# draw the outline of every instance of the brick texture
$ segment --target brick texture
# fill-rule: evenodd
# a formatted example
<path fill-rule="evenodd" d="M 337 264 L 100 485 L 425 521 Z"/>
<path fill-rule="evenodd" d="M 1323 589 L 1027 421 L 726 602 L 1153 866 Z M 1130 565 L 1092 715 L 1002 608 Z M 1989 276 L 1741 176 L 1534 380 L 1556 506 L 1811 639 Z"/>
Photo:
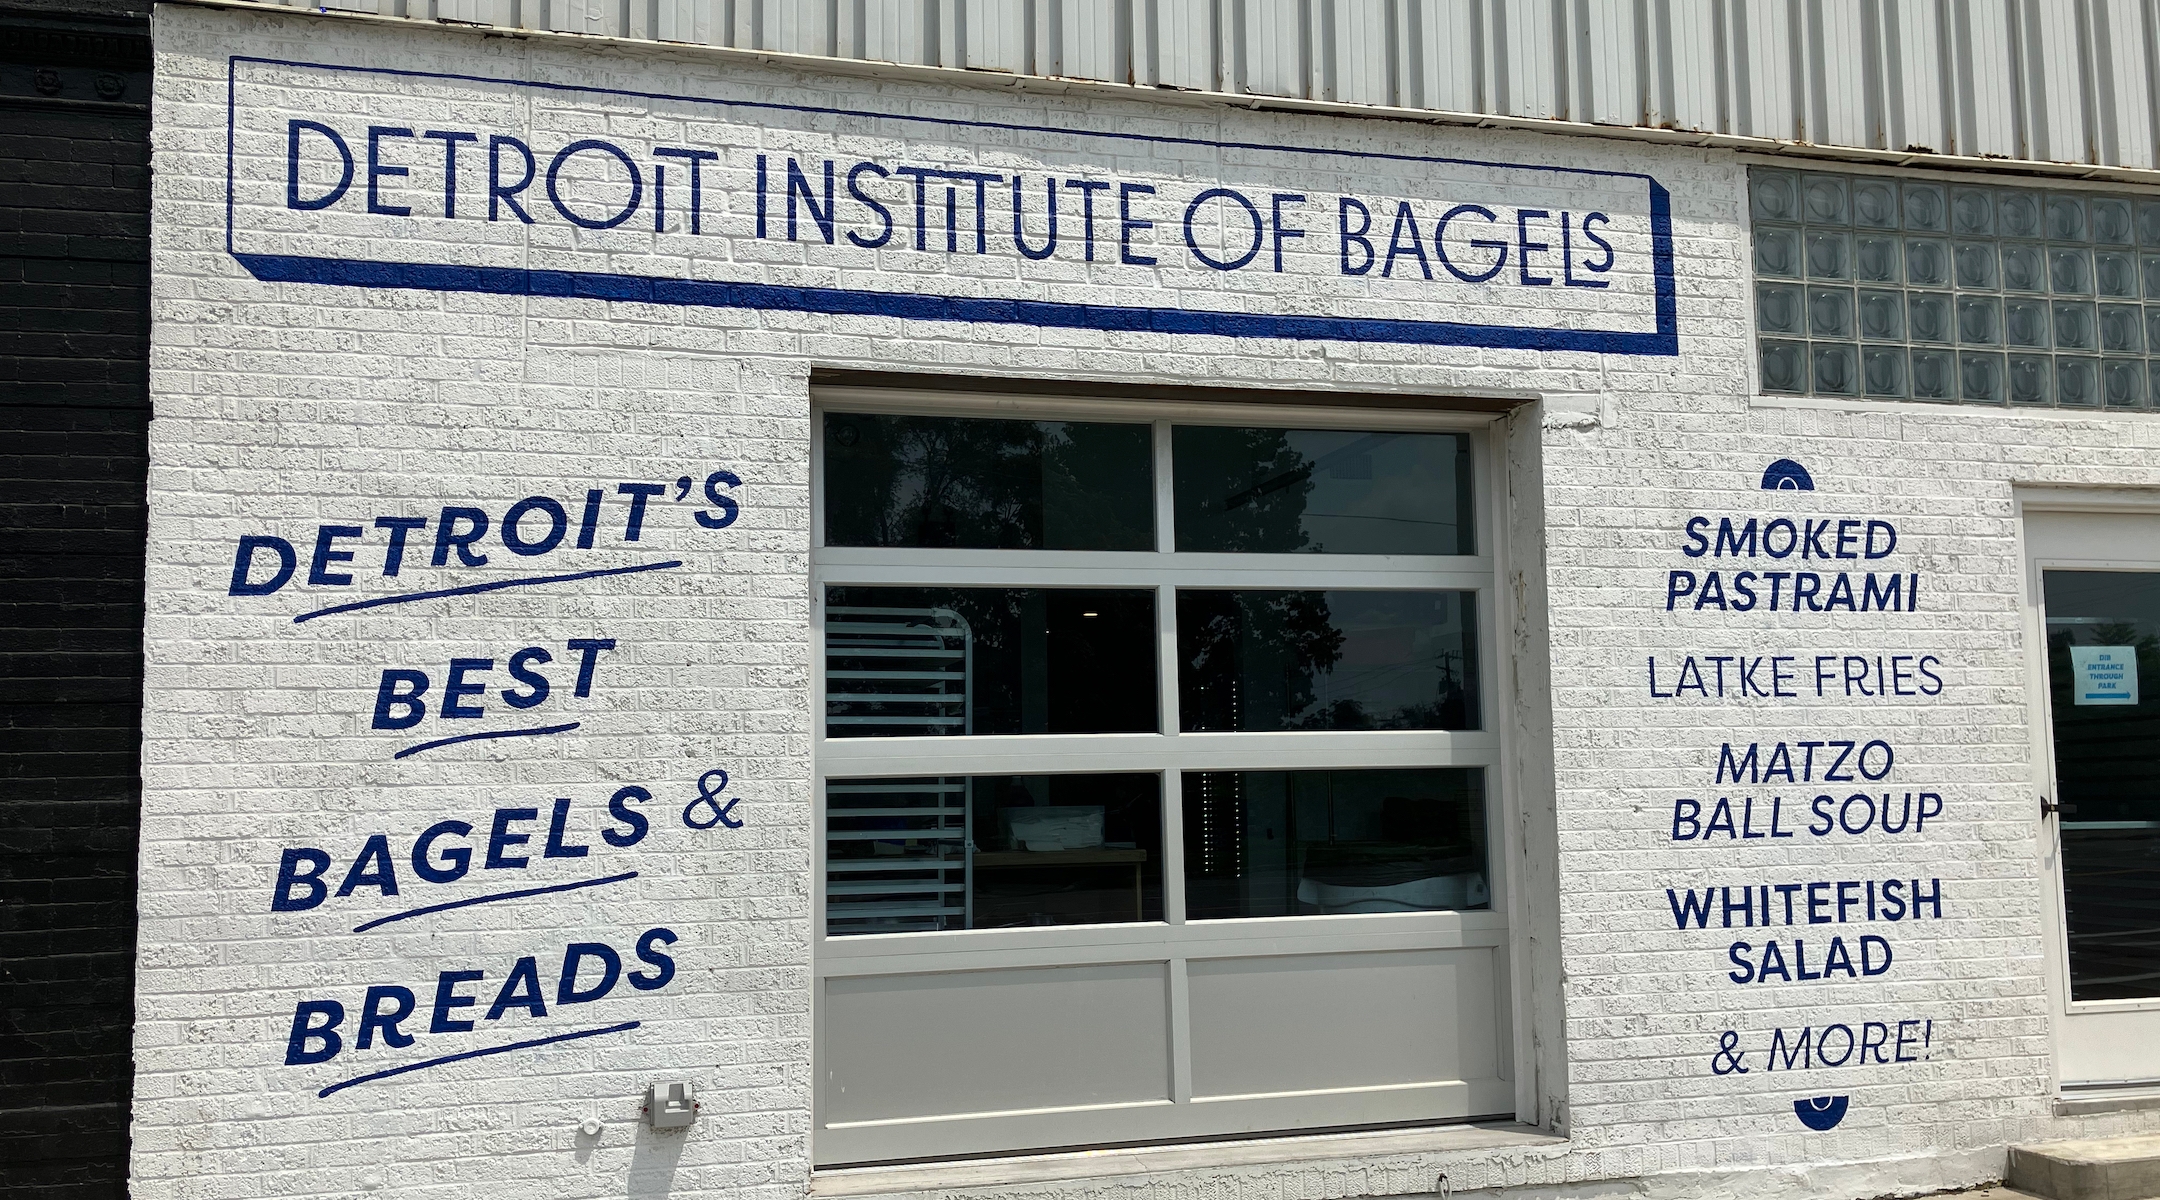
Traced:
<path fill-rule="evenodd" d="M 151 539 L 135 1169 L 140 1197 L 409 1195 L 571 1199 L 619 1194 L 792 1200 L 810 1175 L 814 1054 L 809 382 L 815 369 L 1329 391 L 1352 397 L 1536 396 L 1509 424 L 1511 555 L 1501 645 L 1525 712 L 1513 715 L 1520 828 L 1517 1037 L 1535 1046 L 1536 1117 L 1566 1144 L 1507 1152 L 1379 1152 L 1318 1163 L 1229 1162 L 1101 1179 L 952 1189 L 977 1195 L 1172 1200 L 1251 1194 L 1294 1200 L 1538 1186 L 1543 1195 L 1610 1194 L 1617 1179 L 1652 1177 L 1643 1194 L 1852 1197 L 1918 1193 L 1991 1179 L 2012 1140 L 2160 1128 L 2160 1112 L 2070 1122 L 2053 1116 L 2044 873 L 2033 809 L 2016 488 L 2094 482 L 2160 489 L 2160 420 L 2134 414 L 2042 414 L 1754 397 L 1744 163 L 1720 152 L 1277 113 L 1081 88 L 1057 96 L 982 80 L 872 79 L 730 57 L 177 5 L 161 15 Z M 1542 288 L 1502 275 L 1484 292 L 1337 274 L 1323 208 L 1304 247 L 1324 270 L 1211 274 L 1170 264 L 1178 234 L 1164 221 L 1165 265 L 978 253 L 969 223 L 885 247 L 749 234 L 754 154 L 805 152 L 1001 168 L 1062 153 L 1047 125 L 1186 139 L 1120 146 L 1089 169 L 1194 189 L 1251 167 L 1220 147 L 1323 147 L 1416 158 L 1435 195 L 1509 198 L 1463 160 L 1650 173 L 1671 193 L 1678 355 L 1302 340 L 656 303 L 634 296 L 370 286 L 253 274 L 228 244 L 226 170 L 237 159 L 239 252 L 485 267 L 588 267 L 809 289 L 871 283 L 929 296 L 1041 294 L 1173 311 L 1433 310 L 1640 327 L 1642 291 Z M 639 551 L 686 566 L 555 593 L 504 591 L 296 624 L 312 604 L 503 576 L 502 563 L 376 572 L 384 541 L 370 532 L 359 582 L 241 597 L 227 591 L 239 537 L 291 537 L 304 578 L 318 528 L 552 495 L 717 467 L 743 479 L 742 520 L 706 533 L 658 497 Z M 364 165 L 340 208 L 288 203 L 337 189 L 336 168 L 287 182 L 287 118 L 515 132 L 546 148 L 601 128 L 637 146 L 704 137 L 731 154 L 705 176 L 714 233 L 487 219 L 468 181 L 460 216 L 363 210 Z M 358 926 L 423 898 L 365 884 L 306 912 L 271 907 L 281 850 L 326 846 L 343 874 L 375 833 L 396 849 L 431 822 L 566 796 L 579 815 L 632 781 L 679 805 L 698 771 L 726 759 L 750 824 L 713 842 L 665 820 L 633 858 L 596 847 L 580 870 L 636 862 L 636 886 L 470 908 L 372 931 Z M 341 1089 L 347 1075 L 481 1042 L 452 1027 L 419 1048 L 310 1063 L 287 1056 L 297 1005 L 394 980 L 429 1001 L 439 972 L 625 938 L 662 919 L 681 936 L 673 982 L 574 1009 L 590 1023 L 639 1019 L 619 1037 L 467 1060 Z M 1947 817 L 1924 832 L 1679 844 L 1673 802 L 1713 792 L 1720 744 L 1880 737 L 1896 745 L 1898 771 L 1871 789 L 1941 793 Z M 1664 607 L 1691 515 L 1896 522 L 1896 569 L 1924 577 L 1917 612 Z M 585 722 L 573 739 L 400 758 L 368 717 L 379 673 L 596 633 L 622 642 L 590 698 L 537 711 Z M 1666 890 L 1865 879 L 1941 879 L 1941 914 L 1881 930 L 1898 962 L 1881 976 L 1733 981 L 1730 942 L 1806 938 L 1819 966 L 1827 933 L 1808 926 L 1675 928 Z M 1945 686 L 1924 696 L 1799 692 L 1785 698 L 1652 694 L 1648 658 L 1935 655 Z M 1773 1030 L 1933 1023 L 1927 1055 L 1769 1070 Z M 670 1071 L 696 1074 L 704 1115 L 679 1141 L 638 1128 L 633 1097 Z M 1323 194 L 1428 182 L 1291 166 L 1256 186 Z M 773 105 L 704 128 L 635 91 Z M 530 100 L 446 74 L 610 87 L 609 97 Z M 367 70 L 337 93 L 279 80 L 293 59 Z M 800 115 L 802 107 L 945 117 L 969 125 L 924 136 L 896 119 Z M 1834 1133 L 1802 1126 L 1793 1102 L 1836 1094 L 1853 1106 Z M 227 141 L 236 52 L 265 100 Z M 1789 456 L 1815 473 L 1815 492 L 1764 492 L 1764 465 Z M 489 1036 L 577 1025 L 510 1012 Z M 1720 1072 L 1714 1052 L 1729 1031 L 1751 1069 Z M 585 561 L 611 567 L 637 556 L 612 540 Z"/>
<path fill-rule="evenodd" d="M 121 1197 L 126 1191 L 139 785 L 142 587 L 148 418 L 148 32 L 146 14 L 114 5 L 102 11 L 61 6 L 0 11 L 0 459 L 0 831 L 0 1163 L 0 1194 L 9 1197 Z"/>

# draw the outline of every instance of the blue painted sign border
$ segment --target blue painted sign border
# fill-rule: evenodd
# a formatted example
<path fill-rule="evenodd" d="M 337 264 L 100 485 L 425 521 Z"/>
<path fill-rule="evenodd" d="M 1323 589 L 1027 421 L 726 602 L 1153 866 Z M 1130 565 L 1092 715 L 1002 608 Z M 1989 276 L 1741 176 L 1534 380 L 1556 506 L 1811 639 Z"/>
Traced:
<path fill-rule="evenodd" d="M 493 77 L 233 55 L 228 64 L 226 249 L 256 280 L 418 290 L 610 300 L 661 304 L 1116 331 L 1667 356 L 1678 355 L 1677 307 L 1669 191 L 1644 173 L 1110 132 L 701 97 Z M 1345 159 L 1546 172 L 1561 175 L 1639 180 L 1648 188 L 1656 330 L 1651 332 L 1558 329 L 1439 321 L 1241 313 L 1188 309 L 894 293 L 871 290 L 707 281 L 619 273 L 465 266 L 238 252 L 233 243 L 237 74 L 241 62 L 351 73 L 490 84 L 550 91 L 754 110 L 907 122 L 927 126 L 1043 133 L 1086 139 L 1326 156 Z"/>

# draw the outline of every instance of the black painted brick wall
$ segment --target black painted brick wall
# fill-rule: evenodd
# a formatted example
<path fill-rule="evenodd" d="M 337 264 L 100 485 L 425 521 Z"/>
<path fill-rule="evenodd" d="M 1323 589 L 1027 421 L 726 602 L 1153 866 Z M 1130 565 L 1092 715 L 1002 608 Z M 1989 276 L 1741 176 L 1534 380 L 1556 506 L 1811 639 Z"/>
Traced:
<path fill-rule="evenodd" d="M 138 5 L 57 2 L 41 7 L 0 8 L 0 1198 L 120 1197 L 126 1194 L 139 781 L 148 345 L 148 20 Z"/>

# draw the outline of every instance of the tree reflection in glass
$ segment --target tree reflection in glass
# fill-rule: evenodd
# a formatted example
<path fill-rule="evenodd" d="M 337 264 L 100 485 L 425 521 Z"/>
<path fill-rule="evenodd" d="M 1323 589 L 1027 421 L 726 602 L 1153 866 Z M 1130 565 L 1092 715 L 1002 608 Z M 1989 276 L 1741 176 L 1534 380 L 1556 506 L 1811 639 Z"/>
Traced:
<path fill-rule="evenodd" d="M 1288 591 L 1179 589 L 1177 607 L 1181 728 L 1186 732 L 1381 729 L 1479 729 L 1474 593 L 1449 591 Z"/>
<path fill-rule="evenodd" d="M 1469 438 L 1461 434 L 1180 426 L 1173 430 L 1176 548 L 1188 552 L 1464 555 L 1475 553 Z"/>
<path fill-rule="evenodd" d="M 1154 550 L 1150 430 L 1148 425 L 837 413 L 824 415 L 825 541 L 830 546 L 999 549 Z"/>

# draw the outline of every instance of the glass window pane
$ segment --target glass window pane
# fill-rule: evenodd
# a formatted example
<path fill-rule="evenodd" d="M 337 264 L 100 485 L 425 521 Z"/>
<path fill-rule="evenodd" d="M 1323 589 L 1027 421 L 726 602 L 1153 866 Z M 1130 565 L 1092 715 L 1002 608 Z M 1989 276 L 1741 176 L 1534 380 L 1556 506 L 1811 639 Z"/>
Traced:
<path fill-rule="evenodd" d="M 1162 869 L 1161 776 L 1151 773 L 1010 776 L 960 776 L 829 781 L 826 788 L 826 914 L 829 935 L 1161 921 Z"/>
<path fill-rule="evenodd" d="M 1854 293 L 1849 289 L 1812 287 L 1808 290 L 1809 332 L 1813 338 L 1849 340 L 1854 337 L 1855 330 L 1853 317 Z"/>
<path fill-rule="evenodd" d="M 1910 357 L 1910 375 L 1912 394 L 1916 399 L 1947 400 L 1956 398 L 1957 382 L 1954 358 L 1948 351 L 1914 349 Z"/>
<path fill-rule="evenodd" d="M 1490 907 L 1482 770 L 1471 767 L 1400 770 L 1189 772 L 1182 776 L 1187 912 L 1193 920 L 1482 909 Z"/>
<path fill-rule="evenodd" d="M 1958 188 L 1953 192 L 1952 207 L 1952 232 L 1960 236 L 1973 237 L 1987 237 L 1995 234 L 1993 194 L 1982 188 Z"/>
<path fill-rule="evenodd" d="M 2153 919 L 2154 880 L 2160 879 L 2160 742 L 2153 737 L 2160 690 L 2149 683 L 2160 674 L 2160 575 L 2141 571 L 2049 571 L 2043 577 L 2055 774 L 2062 810 L 2059 824 L 2072 1000 L 2089 1001 L 2149 997 L 2160 993 L 2160 923 Z M 2109 662 L 2120 663 L 2140 686 L 2093 690 L 2079 684 L 2099 676 Z"/>
<path fill-rule="evenodd" d="M 2024 190 L 2004 190 L 1996 193 L 1998 232 L 2001 236 L 2016 238 L 2040 238 L 2043 234 L 2040 199 L 2037 193 Z"/>
<path fill-rule="evenodd" d="M 1389 729 L 1480 729 L 1474 593 L 1450 591 L 1285 591 L 1180 589 L 1177 594 L 1180 721 L 1185 732 Z"/>
<path fill-rule="evenodd" d="M 2098 405 L 2101 399 L 2097 360 L 2083 357 L 2061 356 L 2056 359 L 2056 392 L 2058 403 L 2064 406 L 2090 407 Z"/>
<path fill-rule="evenodd" d="M 1008 549 L 1154 550 L 1151 431 L 1148 425 L 839 413 L 824 415 L 824 495 L 826 544 L 833 546 Z"/>
<path fill-rule="evenodd" d="M 1082 589 L 835 586 L 826 588 L 826 735 L 830 737 L 917 736 L 988 734 L 1158 732 L 1154 591 L 1147 589 Z"/>
<path fill-rule="evenodd" d="M 2051 290 L 2058 294 L 2086 295 L 2092 292 L 2092 276 L 2090 252 L 2081 248 L 2051 247 L 2048 251 L 2048 265 Z"/>
<path fill-rule="evenodd" d="M 2047 238 L 2052 241 L 2084 242 L 2090 240 L 2086 202 L 2077 196 L 2055 194 L 2046 198 Z"/>
<path fill-rule="evenodd" d="M 1800 221 L 1799 208 L 1798 177 L 1792 173 L 1777 171 L 1755 171 L 1750 173 L 1751 213 L 1756 222 L 1796 222 Z"/>
<path fill-rule="evenodd" d="M 1849 223 L 1849 191 L 1846 179 L 1842 176 L 1811 173 L 1803 177 L 1804 224 L 1812 225 L 1843 225 Z"/>
<path fill-rule="evenodd" d="M 1969 290 L 1993 290 L 1999 286 L 1996 245 L 1989 242 L 1957 242 L 1952 250 L 1957 287 Z"/>
<path fill-rule="evenodd" d="M 2052 402 L 2052 362 L 2046 355 L 2012 355 L 2008 359 L 2008 384 L 2010 401 L 2015 404 L 2044 405 Z"/>
<path fill-rule="evenodd" d="M 1800 288 L 1791 285 L 1761 284 L 1757 288 L 1757 323 L 1759 331 L 1766 334 L 1804 335 L 1802 324 L 1803 309 Z"/>
<path fill-rule="evenodd" d="M 1805 235 L 1807 275 L 1810 279 L 1835 281 L 1851 278 L 1850 235 L 1842 232 L 1826 232 L 1809 229 Z"/>
<path fill-rule="evenodd" d="M 1796 228 L 1760 227 L 1755 230 L 1754 256 L 1757 275 L 1769 278 L 1796 278 L 1801 274 L 1799 232 Z"/>
<path fill-rule="evenodd" d="M 1303 552 L 1441 555 L 1475 554 L 1470 438 L 1465 434 L 1336 431 L 1232 427 L 1180 426 L 1173 430 L 1176 547 L 1178 551 L 1278 553 Z"/>
<path fill-rule="evenodd" d="M 1908 295 L 1908 326 L 1912 340 L 1927 342 L 1947 342 L 1952 340 L 1953 326 L 1950 295 L 1942 294 L 1914 293 Z"/>
<path fill-rule="evenodd" d="M 2129 245 L 2135 242 L 2135 232 L 2129 201 L 2114 197 L 2095 198 L 2090 205 L 2094 240 L 2103 245 Z"/>
<path fill-rule="evenodd" d="M 2105 352 L 2136 354 L 2144 350 L 2143 310 L 2138 305 L 2101 304 L 2099 308 L 2099 322 L 2100 346 Z"/>
<path fill-rule="evenodd" d="M 1918 232 L 1944 232 L 1947 227 L 1947 195 L 1943 185 L 1927 183 L 1909 183 L 1904 186 L 1904 209 L 1906 230 Z"/>
<path fill-rule="evenodd" d="M 2095 255 L 2095 288 L 2099 295 L 2107 297 L 2137 298 L 2140 293 L 2139 269 L 2135 258 L 2127 254 L 2103 252 Z"/>
<path fill-rule="evenodd" d="M 1855 277 L 1862 282 L 1897 284 L 1903 279 L 1901 243 L 1895 238 L 1862 236 L 1856 241 Z"/>
<path fill-rule="evenodd" d="M 1801 393 L 1806 392 L 1805 345 L 1801 343 L 1763 340 L 1760 349 L 1761 385 L 1766 392 Z"/>
<path fill-rule="evenodd" d="M 1905 377 L 1906 355 L 1902 347 L 1868 347 L 1863 350 L 1862 369 L 1866 394 L 1873 397 L 1893 398 L 1905 396 Z"/>
<path fill-rule="evenodd" d="M 2142 407 L 2145 399 L 2145 362 L 2140 359 L 2107 359 L 2102 363 L 2102 387 L 2106 404 L 2111 407 Z"/>
<path fill-rule="evenodd" d="M 1895 183 L 1887 179 L 1861 177 L 1854 180 L 1852 186 L 1852 206 L 1854 223 L 1865 228 L 1884 229 L 1896 229 L 1899 222 L 1897 189 Z"/>
<path fill-rule="evenodd" d="M 1859 292 L 1858 323 L 1862 339 L 1874 341 L 1902 341 L 1904 337 L 1904 306 L 1901 294 L 1893 291 L 1864 291 Z"/>
<path fill-rule="evenodd" d="M 2011 300 L 2005 304 L 2005 324 L 2006 338 L 2010 345 L 2046 349 L 2050 344 L 2050 322 L 2048 305 L 2043 302 Z"/>
<path fill-rule="evenodd" d="M 2042 247 L 2031 244 L 2007 244 L 2002 247 L 2002 286 L 2008 290 L 2022 292 L 2041 292 L 2047 290 L 2047 277 Z"/>
<path fill-rule="evenodd" d="M 1849 344 L 1816 343 L 1811 345 L 1812 388 L 1817 394 L 1836 395 L 1852 395 L 1857 393 L 1859 385 L 1857 349 Z"/>
<path fill-rule="evenodd" d="M 1948 287 L 1950 282 L 1950 260 L 1948 242 L 1935 238 L 1906 238 L 1906 278 L 1911 285 L 1926 287 Z"/>
<path fill-rule="evenodd" d="M 1960 296 L 1957 302 L 1957 316 L 1960 344 L 1997 346 L 2002 340 L 2000 300 L 1991 296 Z"/>
<path fill-rule="evenodd" d="M 1958 360 L 1961 399 L 1975 403 L 2001 403 L 2006 399 L 2004 359 L 2002 355 L 1967 351 L 1959 353 Z"/>
<path fill-rule="evenodd" d="M 2064 350 L 2095 350 L 2097 343 L 2095 306 L 2070 302 L 2057 302 L 2052 306 L 2056 349 Z"/>

